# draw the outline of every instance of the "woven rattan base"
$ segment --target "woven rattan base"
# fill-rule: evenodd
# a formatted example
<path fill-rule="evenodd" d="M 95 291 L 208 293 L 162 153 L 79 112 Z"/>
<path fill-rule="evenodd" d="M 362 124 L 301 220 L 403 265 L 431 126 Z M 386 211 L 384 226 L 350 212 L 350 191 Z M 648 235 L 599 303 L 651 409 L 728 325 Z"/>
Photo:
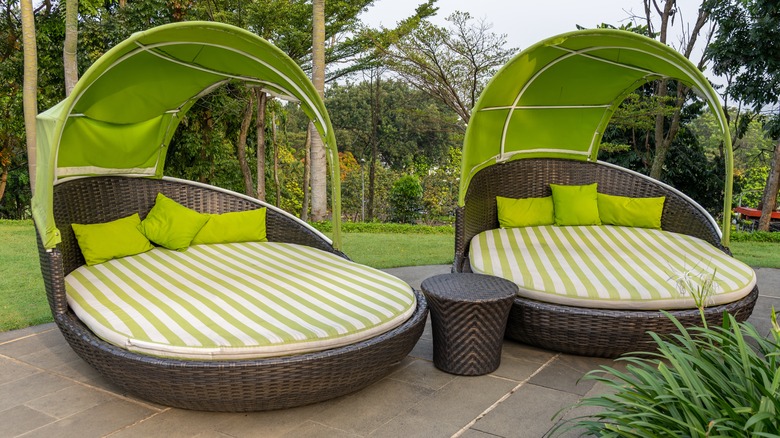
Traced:
<path fill-rule="evenodd" d="M 496 277 L 474 274 L 444 274 L 425 279 L 421 285 L 430 307 L 433 336 L 434 365 L 445 372 L 461 375 L 481 375 L 495 371 L 500 364 L 501 346 L 510 307 L 517 292 L 517 286 L 512 282 Z"/>
<path fill-rule="evenodd" d="M 587 356 L 613 358 L 629 352 L 654 351 L 657 346 L 647 332 L 651 331 L 663 335 L 680 332 L 669 318 L 659 311 L 637 311 L 582 308 L 552 304 L 516 297 L 511 309 L 506 333 L 507 337 L 523 343 L 561 352 Z M 756 287 L 750 294 L 741 300 L 728 304 L 704 308 L 709 325 L 722 324 L 723 312 L 731 313 L 739 321 L 744 321 L 750 316 L 759 294 Z M 685 326 L 701 326 L 701 317 L 697 309 L 667 311 Z"/>

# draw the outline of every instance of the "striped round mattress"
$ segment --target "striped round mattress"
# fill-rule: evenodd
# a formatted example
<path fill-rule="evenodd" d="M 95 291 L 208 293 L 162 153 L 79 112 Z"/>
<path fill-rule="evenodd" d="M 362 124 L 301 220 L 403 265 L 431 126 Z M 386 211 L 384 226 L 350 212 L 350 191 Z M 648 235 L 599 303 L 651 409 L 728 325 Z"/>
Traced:
<path fill-rule="evenodd" d="M 757 280 L 753 269 L 703 240 L 686 235 L 651 229 L 611 226 L 542 226 L 487 230 L 477 235 L 471 241 L 469 259 L 473 272 L 503 277 L 519 285 L 519 296 L 544 302 L 582 307 L 612 309 L 684 309 L 697 307 L 694 295 L 690 291 L 700 289 L 702 284 L 712 277 L 714 294 L 706 300 L 705 305 L 719 305 L 739 300 L 751 292 Z"/>
<path fill-rule="evenodd" d="M 226 244 L 194 245 L 182 253 L 158 247 L 145 253 L 90 266 L 81 266 L 66 277 L 67 301 L 76 314 L 95 334 L 108 342 L 128 350 L 155 356 L 198 360 L 241 359 L 281 356 L 329 349 L 351 344 L 370 338 L 399 326 L 413 314 L 417 303 L 412 288 L 401 280 L 383 272 L 310 247 L 285 243 L 248 242 Z"/>

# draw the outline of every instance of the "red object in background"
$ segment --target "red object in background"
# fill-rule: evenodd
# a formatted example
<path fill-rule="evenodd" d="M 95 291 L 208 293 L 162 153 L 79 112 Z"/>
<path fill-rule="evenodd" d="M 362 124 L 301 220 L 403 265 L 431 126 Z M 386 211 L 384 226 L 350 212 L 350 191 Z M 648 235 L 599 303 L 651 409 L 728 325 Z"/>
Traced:
<path fill-rule="evenodd" d="M 734 213 L 739 213 L 751 219 L 755 218 L 756 219 L 760 218 L 761 214 L 761 210 L 753 208 L 744 207 L 739 207 L 734 208 Z M 780 211 L 773 211 L 771 215 L 771 219 L 776 220 L 780 220 Z"/>

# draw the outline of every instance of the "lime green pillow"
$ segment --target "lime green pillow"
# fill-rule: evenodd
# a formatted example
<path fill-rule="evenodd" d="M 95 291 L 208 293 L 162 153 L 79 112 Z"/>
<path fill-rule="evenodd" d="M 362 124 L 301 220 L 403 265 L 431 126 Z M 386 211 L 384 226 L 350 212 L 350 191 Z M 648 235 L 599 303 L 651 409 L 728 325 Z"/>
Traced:
<path fill-rule="evenodd" d="M 597 200 L 597 183 L 586 185 L 564 185 L 550 184 L 554 209 L 555 224 L 560 226 L 573 225 L 601 225 Z"/>
<path fill-rule="evenodd" d="M 600 217 L 603 224 L 617 225 L 622 226 L 645 228 L 660 229 L 665 197 L 634 198 L 609 195 L 599 193 L 597 198 Z"/>
<path fill-rule="evenodd" d="M 138 254 L 153 249 L 153 245 L 149 241 L 137 228 L 141 221 L 137 213 L 130 216 L 106 223 L 90 224 L 71 224 L 79 246 L 86 262 L 90 266 L 108 261 L 112 259 Z"/>
<path fill-rule="evenodd" d="M 246 211 L 209 215 L 209 220 L 200 230 L 195 236 L 191 243 L 192 244 L 228 243 L 237 242 L 262 242 L 267 241 L 266 234 L 266 207 L 257 209 Z"/>
<path fill-rule="evenodd" d="M 166 248 L 174 250 L 183 250 L 188 248 L 194 237 L 207 222 L 209 217 L 188 208 L 158 193 L 154 206 L 144 220 L 139 224 L 138 229 L 151 241 Z"/>
<path fill-rule="evenodd" d="M 496 197 L 499 225 L 503 228 L 550 225 L 554 223 L 553 203 L 552 197 L 534 198 L 521 198 L 517 199 L 501 197 Z"/>

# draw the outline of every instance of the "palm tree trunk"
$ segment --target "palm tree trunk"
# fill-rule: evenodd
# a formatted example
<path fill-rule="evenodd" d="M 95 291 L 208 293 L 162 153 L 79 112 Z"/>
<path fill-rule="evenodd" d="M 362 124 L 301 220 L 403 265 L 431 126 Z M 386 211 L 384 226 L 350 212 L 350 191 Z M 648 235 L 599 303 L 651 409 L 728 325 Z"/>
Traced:
<path fill-rule="evenodd" d="M 322 139 L 310 123 L 310 130 L 312 130 L 311 147 L 311 219 L 315 221 L 323 221 L 327 215 L 327 164 L 324 144 Z M 312 71 L 312 80 L 315 88 L 322 98 L 324 97 L 325 43 L 325 25 L 324 10 L 325 0 L 313 0 Z"/>
<path fill-rule="evenodd" d="M 21 0 L 20 5 L 21 9 L 24 67 L 23 92 L 23 108 L 26 136 L 28 163 L 28 168 L 32 193 L 35 194 L 37 152 L 36 137 L 37 95 L 37 77 L 38 73 L 36 36 L 32 0 Z"/>
<path fill-rule="evenodd" d="M 303 189 L 303 194 L 301 214 L 301 219 L 304 221 L 308 221 L 309 204 L 310 196 L 310 182 L 311 160 L 311 146 L 312 130 L 313 126 L 309 123 L 304 148 L 305 153 L 304 158 Z"/>
<path fill-rule="evenodd" d="M 78 19 L 78 0 L 66 0 L 65 5 L 65 38 L 63 46 L 63 61 L 64 69 L 65 91 L 66 96 L 70 95 L 78 80 L 77 53 Z"/>

